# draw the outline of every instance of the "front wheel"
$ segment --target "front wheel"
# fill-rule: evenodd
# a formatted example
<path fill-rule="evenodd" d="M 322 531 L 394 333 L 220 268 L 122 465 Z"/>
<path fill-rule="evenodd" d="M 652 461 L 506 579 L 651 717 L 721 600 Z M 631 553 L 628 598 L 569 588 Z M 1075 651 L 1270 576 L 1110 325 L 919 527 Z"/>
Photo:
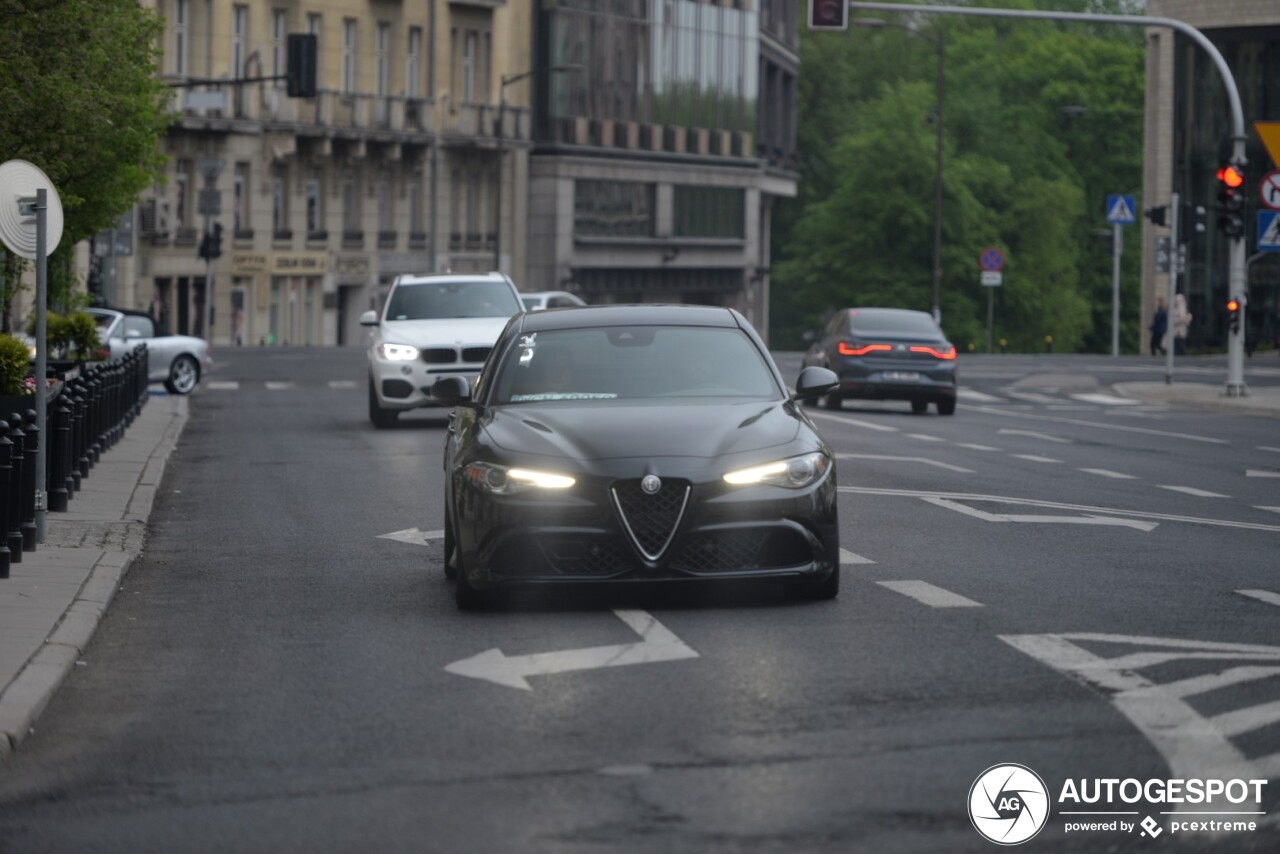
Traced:
<path fill-rule="evenodd" d="M 840 568 L 834 568 L 827 577 L 818 581 L 806 579 L 799 579 L 793 582 L 792 592 L 798 598 L 808 600 L 829 600 L 834 599 L 838 596 L 840 584 Z"/>
<path fill-rule="evenodd" d="M 196 361 L 192 356 L 183 354 L 177 357 L 171 364 L 169 374 L 164 384 L 167 391 L 172 394 L 183 395 L 191 394 L 199 380 L 199 367 Z"/>
<path fill-rule="evenodd" d="M 398 422 L 398 411 L 384 409 L 379 405 L 371 376 L 368 386 L 368 413 L 371 423 L 378 429 L 386 429 L 392 427 Z"/>

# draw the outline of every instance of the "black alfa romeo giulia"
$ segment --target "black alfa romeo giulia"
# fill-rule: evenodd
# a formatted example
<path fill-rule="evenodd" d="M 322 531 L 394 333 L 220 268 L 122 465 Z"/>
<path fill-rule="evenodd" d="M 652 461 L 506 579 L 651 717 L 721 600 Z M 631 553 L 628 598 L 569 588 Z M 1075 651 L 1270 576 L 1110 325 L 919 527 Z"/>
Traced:
<path fill-rule="evenodd" d="M 431 394 L 439 403 L 453 406 L 445 452 L 446 492 L 445 542 L 446 570 L 455 580 L 459 607 L 482 607 L 508 585 L 726 578 L 779 577 L 789 579 L 798 595 L 829 599 L 839 592 L 839 557 L 834 456 L 796 401 L 831 391 L 838 379 L 824 367 L 805 368 L 791 394 L 758 334 L 738 312 L 726 308 L 639 305 L 576 308 L 515 315 L 505 328 L 474 386 L 458 377 L 437 381 Z"/>

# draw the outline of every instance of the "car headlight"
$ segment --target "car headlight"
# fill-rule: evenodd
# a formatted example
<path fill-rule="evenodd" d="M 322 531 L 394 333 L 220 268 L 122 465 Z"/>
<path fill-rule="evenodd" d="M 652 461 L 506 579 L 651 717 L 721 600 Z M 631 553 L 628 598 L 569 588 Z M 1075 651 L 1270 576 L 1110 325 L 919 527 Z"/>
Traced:
<path fill-rule="evenodd" d="M 411 361 L 417 359 L 420 353 L 419 349 L 411 345 L 383 342 L 378 345 L 377 350 L 380 357 L 389 361 Z"/>
<path fill-rule="evenodd" d="M 767 463 L 726 473 L 723 478 L 726 483 L 733 485 L 769 484 L 790 488 L 801 488 L 809 486 L 822 478 L 830 467 L 831 461 L 823 452 L 814 452 L 808 454 Z"/>
<path fill-rule="evenodd" d="M 567 475 L 516 467 L 508 467 L 489 463 L 475 462 L 468 465 L 464 470 L 464 476 L 476 487 L 491 494 L 505 495 L 517 493 L 530 489 L 566 489 L 574 485 L 575 479 Z"/>

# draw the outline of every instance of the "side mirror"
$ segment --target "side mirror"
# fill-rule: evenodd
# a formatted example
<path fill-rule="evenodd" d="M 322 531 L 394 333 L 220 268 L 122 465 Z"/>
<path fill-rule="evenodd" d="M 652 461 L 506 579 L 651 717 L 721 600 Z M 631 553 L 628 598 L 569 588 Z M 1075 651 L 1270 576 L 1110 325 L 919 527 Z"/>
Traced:
<path fill-rule="evenodd" d="M 377 312 L 373 310 L 363 312 L 360 318 L 360 324 L 363 326 L 378 326 L 378 319 Z"/>
<path fill-rule="evenodd" d="M 462 377 L 446 377 L 435 382 L 430 388 L 430 396 L 433 401 L 444 406 L 465 406 L 471 404 L 471 389 L 467 380 Z"/>
<path fill-rule="evenodd" d="M 797 400 L 816 397 L 826 394 L 839 386 L 839 377 L 831 370 L 816 366 L 810 366 L 802 370 L 797 380 L 794 394 L 792 399 Z"/>

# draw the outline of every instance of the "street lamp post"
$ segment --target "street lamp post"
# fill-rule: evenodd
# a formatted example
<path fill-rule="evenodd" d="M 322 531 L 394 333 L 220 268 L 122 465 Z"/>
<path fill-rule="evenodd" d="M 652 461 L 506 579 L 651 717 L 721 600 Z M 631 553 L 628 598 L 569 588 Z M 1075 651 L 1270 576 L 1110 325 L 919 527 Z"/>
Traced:
<path fill-rule="evenodd" d="M 505 90 L 508 85 L 544 72 L 557 72 L 580 71 L 582 66 L 574 64 L 562 64 L 542 68 L 532 69 L 512 75 L 502 75 L 500 79 L 500 98 L 496 132 L 495 136 L 498 155 L 497 183 L 495 196 L 494 271 L 501 271 L 501 251 L 503 180 L 505 151 L 504 143 L 505 117 Z"/>
<path fill-rule="evenodd" d="M 933 249 L 931 283 L 932 315 L 936 322 L 941 323 L 940 297 L 942 274 L 942 218 L 944 151 L 945 79 L 945 42 L 941 34 L 934 36 L 909 25 L 894 23 L 879 18 L 852 18 L 854 26 L 874 29 L 896 27 L 933 43 L 935 47 L 937 60 L 936 85 L 937 98 L 933 220 Z"/>

